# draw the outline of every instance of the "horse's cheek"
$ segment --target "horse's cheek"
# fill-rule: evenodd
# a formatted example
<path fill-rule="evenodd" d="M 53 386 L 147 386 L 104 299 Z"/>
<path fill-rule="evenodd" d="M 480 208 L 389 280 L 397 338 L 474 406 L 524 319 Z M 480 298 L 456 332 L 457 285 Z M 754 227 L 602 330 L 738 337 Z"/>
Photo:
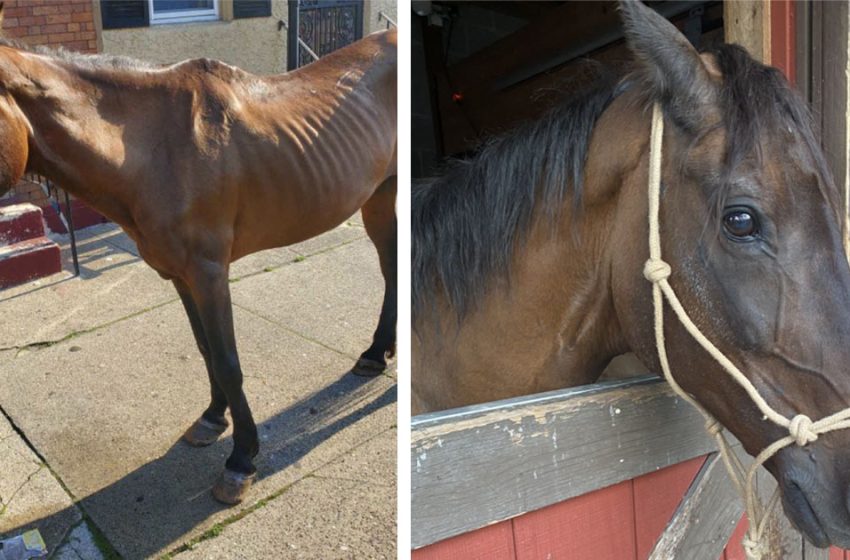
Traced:
<path fill-rule="evenodd" d="M 25 124 L 15 117 L 9 107 L 4 103 L 0 102 L 0 150 L 0 194 L 4 193 L 16 184 L 25 172 L 28 156 L 28 147 L 27 130 Z"/>

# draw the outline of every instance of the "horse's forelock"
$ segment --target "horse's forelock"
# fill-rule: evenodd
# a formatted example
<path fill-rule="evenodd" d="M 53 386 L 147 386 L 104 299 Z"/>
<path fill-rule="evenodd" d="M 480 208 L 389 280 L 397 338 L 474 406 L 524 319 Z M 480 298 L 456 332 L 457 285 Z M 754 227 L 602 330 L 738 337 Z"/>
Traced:
<path fill-rule="evenodd" d="M 723 44 L 709 51 L 714 57 L 723 76 L 718 101 L 726 140 L 723 176 L 726 180 L 721 182 L 721 191 L 717 197 L 718 206 L 722 206 L 730 185 L 728 180 L 743 161 L 751 157 L 761 166 L 764 156 L 763 143 L 765 139 L 789 132 L 794 135 L 809 153 L 816 173 L 820 176 L 821 188 L 827 189 L 823 196 L 835 203 L 837 191 L 818 140 L 812 116 L 804 100 L 791 86 L 778 69 L 756 62 L 741 46 Z"/>

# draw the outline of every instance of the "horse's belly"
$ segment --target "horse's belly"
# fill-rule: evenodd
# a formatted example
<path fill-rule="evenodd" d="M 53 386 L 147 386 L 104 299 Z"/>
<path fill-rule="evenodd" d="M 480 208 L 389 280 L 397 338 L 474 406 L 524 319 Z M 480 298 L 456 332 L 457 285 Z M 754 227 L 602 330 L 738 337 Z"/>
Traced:
<path fill-rule="evenodd" d="M 358 211 L 373 193 L 379 183 L 362 180 L 354 182 L 308 189 L 281 187 L 290 190 L 285 197 L 259 197 L 241 213 L 235 234 L 233 260 L 257 251 L 299 243 L 335 228 Z"/>

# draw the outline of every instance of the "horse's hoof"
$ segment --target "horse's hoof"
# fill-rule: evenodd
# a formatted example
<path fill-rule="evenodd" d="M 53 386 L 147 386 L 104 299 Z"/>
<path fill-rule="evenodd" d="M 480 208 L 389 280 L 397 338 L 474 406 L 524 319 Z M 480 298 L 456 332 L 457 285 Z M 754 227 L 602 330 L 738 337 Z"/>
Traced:
<path fill-rule="evenodd" d="M 373 360 L 361 357 L 352 369 L 351 372 L 355 375 L 363 377 L 375 377 L 381 374 L 386 370 L 387 366 L 386 364 Z"/>
<path fill-rule="evenodd" d="M 249 490 L 256 477 L 256 472 L 252 474 L 245 474 L 225 469 L 217 481 L 212 490 L 213 495 L 216 500 L 227 505 L 236 505 L 242 502 Z"/>
<path fill-rule="evenodd" d="M 218 440 L 221 435 L 228 428 L 228 424 L 219 424 L 211 422 L 201 416 L 183 435 L 183 440 L 190 445 L 196 447 L 202 447 L 210 445 Z"/>

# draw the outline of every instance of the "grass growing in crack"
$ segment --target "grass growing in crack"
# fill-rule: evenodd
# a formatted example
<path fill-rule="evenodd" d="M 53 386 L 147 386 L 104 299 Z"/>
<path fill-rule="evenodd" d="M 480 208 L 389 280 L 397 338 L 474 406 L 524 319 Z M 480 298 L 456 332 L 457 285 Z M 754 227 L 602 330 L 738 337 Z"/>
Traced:
<path fill-rule="evenodd" d="M 28 350 L 39 350 L 60 344 L 83 335 L 89 334 L 112 326 L 116 324 L 139 316 L 146 313 L 160 308 L 173 302 L 178 300 L 178 298 L 173 298 L 162 302 L 99 325 L 69 333 L 59 339 L 46 341 L 38 341 L 25 344 L 2 348 L 0 351 L 16 351 L 15 358 L 22 352 Z"/>
<path fill-rule="evenodd" d="M 312 473 L 306 475 L 297 481 L 289 484 L 279 490 L 264 498 L 259 500 L 249 507 L 217 523 L 200 535 L 167 553 L 159 558 L 159 560 L 172 560 L 176 555 L 193 549 L 199 544 L 204 541 L 210 540 L 221 535 L 226 527 L 242 519 L 248 515 L 264 507 L 274 500 L 282 495 L 290 489 L 298 482 L 313 477 Z"/>
<path fill-rule="evenodd" d="M 293 260 L 293 262 L 298 263 L 304 261 L 306 258 L 306 256 L 302 255 L 297 255 Z"/>

